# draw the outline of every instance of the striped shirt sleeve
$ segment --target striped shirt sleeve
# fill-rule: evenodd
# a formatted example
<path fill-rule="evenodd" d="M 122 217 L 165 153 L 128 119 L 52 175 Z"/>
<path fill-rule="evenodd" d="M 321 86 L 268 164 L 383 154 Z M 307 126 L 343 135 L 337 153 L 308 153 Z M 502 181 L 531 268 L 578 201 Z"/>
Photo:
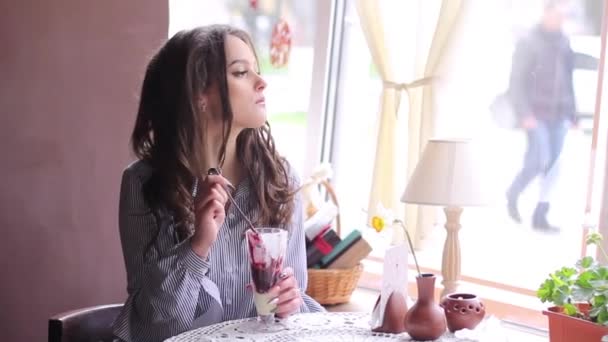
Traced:
<path fill-rule="evenodd" d="M 121 187 L 119 210 L 119 230 L 127 274 L 127 287 L 128 297 L 121 313 L 114 324 L 114 334 L 123 341 L 160 341 L 192 328 L 193 322 L 204 325 L 220 322 L 222 317 L 222 307 L 217 286 L 206 276 L 210 266 L 207 260 L 201 258 L 191 250 L 189 239 L 176 244 L 170 233 L 163 223 L 158 221 L 143 199 L 141 176 L 132 168 L 127 168 L 123 175 Z"/>
<path fill-rule="evenodd" d="M 114 324 L 114 334 L 125 342 L 160 341 L 188 330 L 224 321 L 256 316 L 252 293 L 244 289 L 250 281 L 250 271 L 244 234 L 248 225 L 232 205 L 228 208 L 226 220 L 220 229 L 216 240 L 212 246 L 207 260 L 202 259 L 191 250 L 189 239 L 181 242 L 175 237 L 175 228 L 170 212 L 155 215 L 146 204 L 143 196 L 142 187 L 151 174 L 150 166 L 140 161 L 127 168 L 123 174 L 119 210 L 119 228 L 127 275 L 127 287 L 128 297 L 121 313 Z M 289 237 L 286 265 L 293 268 L 303 299 L 300 312 L 324 311 L 323 307 L 304 293 L 307 285 L 307 275 L 301 198 L 297 194 L 294 215 L 288 227 Z M 250 180 L 248 178 L 239 184 L 234 195 L 236 202 L 252 217 L 256 216 L 257 205 Z M 299 184 L 297 176 L 291 172 L 293 184 Z"/>

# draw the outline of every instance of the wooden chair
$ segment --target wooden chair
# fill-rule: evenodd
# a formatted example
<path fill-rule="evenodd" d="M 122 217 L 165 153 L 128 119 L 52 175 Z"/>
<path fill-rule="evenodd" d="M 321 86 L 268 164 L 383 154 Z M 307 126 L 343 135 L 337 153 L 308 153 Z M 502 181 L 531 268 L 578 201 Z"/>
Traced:
<path fill-rule="evenodd" d="M 49 319 L 48 332 L 48 342 L 109 342 L 113 341 L 112 323 L 121 311 L 123 304 L 110 304 L 78 309 L 58 314 Z"/>

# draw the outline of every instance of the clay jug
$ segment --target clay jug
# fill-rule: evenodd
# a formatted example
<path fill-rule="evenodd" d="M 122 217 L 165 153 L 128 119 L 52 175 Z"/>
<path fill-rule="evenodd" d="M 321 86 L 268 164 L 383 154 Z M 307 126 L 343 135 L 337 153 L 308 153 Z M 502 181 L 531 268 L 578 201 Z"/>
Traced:
<path fill-rule="evenodd" d="M 484 317 L 485 313 L 485 308 L 483 304 L 475 294 L 465 293 L 454 293 L 448 295 L 441 301 L 441 305 L 444 309 L 447 322 L 448 329 L 452 332 L 463 329 L 474 329 Z"/>
<path fill-rule="evenodd" d="M 415 340 L 419 340 L 423 341 L 434 340 L 438 338 L 444 334 L 446 330 L 446 321 L 443 309 L 437 304 L 434 298 L 435 279 L 435 275 L 431 274 L 422 274 L 416 277 L 418 293 L 418 297 L 414 305 L 408 311 L 405 320 L 405 328 L 409 335 Z"/>

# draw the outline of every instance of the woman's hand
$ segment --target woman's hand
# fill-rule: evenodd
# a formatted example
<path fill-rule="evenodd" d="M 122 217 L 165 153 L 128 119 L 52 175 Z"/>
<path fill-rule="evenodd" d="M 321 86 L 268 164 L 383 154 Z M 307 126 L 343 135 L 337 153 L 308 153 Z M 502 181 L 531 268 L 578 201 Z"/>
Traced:
<path fill-rule="evenodd" d="M 271 290 L 273 293 L 272 297 L 277 301 L 277 307 L 274 314 L 281 318 L 285 318 L 294 313 L 298 312 L 303 302 L 300 291 L 298 287 L 297 281 L 293 273 L 293 269 L 290 267 L 286 267 L 281 274 L 281 278 L 275 287 Z"/>
<path fill-rule="evenodd" d="M 232 186 L 229 181 L 220 175 L 209 175 L 201 182 L 199 182 L 197 195 L 195 199 L 194 209 L 195 219 L 194 228 L 195 232 L 191 239 L 191 246 L 194 252 L 198 255 L 207 258 L 210 247 L 216 239 L 218 231 L 225 219 L 225 209 L 228 199 L 228 195 L 225 189 Z"/>

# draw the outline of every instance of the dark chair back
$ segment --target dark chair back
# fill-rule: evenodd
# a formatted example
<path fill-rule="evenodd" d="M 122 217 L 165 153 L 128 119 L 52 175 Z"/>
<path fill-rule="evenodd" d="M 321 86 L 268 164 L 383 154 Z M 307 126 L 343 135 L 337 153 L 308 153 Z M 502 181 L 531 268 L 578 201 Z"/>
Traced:
<path fill-rule="evenodd" d="M 113 341 L 112 323 L 121 311 L 123 304 L 110 304 L 84 308 L 58 314 L 49 319 L 48 332 L 48 342 L 109 342 Z"/>

